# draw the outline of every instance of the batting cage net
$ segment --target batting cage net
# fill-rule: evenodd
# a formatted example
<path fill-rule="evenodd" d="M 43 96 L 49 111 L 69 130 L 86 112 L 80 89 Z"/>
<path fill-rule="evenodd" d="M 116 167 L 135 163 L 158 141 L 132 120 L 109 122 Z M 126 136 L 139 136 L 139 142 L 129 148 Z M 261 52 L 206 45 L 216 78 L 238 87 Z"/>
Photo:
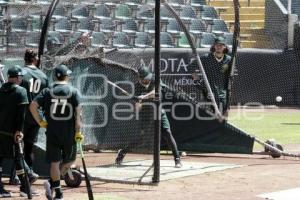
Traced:
<path fill-rule="evenodd" d="M 286 1 L 272 0 L 190 0 L 163 0 L 160 5 L 161 89 L 162 111 L 163 115 L 161 126 L 172 132 L 180 151 L 252 153 L 254 140 L 266 147 L 267 152 L 273 147 L 272 151 L 281 154 L 273 140 L 267 144 L 254 136 L 258 134 L 262 135 L 262 139 L 284 135 L 284 143 L 299 143 L 288 134 L 294 135 L 296 129 L 285 135 L 283 126 L 298 125 L 297 119 L 300 100 L 300 55 L 298 9 L 289 9 Z M 153 96 L 148 98 L 144 96 L 154 84 L 155 54 L 155 0 L 114 0 L 58 1 L 39 0 L 35 1 L 0 1 L 1 11 L 1 55 L 4 72 L 14 64 L 24 65 L 23 56 L 26 47 L 39 51 L 40 67 L 53 81 L 53 69 L 62 63 L 72 70 L 70 83 L 82 92 L 84 147 L 86 151 L 101 152 L 102 158 L 92 167 L 88 169 L 90 176 L 96 180 L 147 183 L 152 183 L 156 108 Z M 41 133 L 37 145 L 45 149 L 45 135 Z M 165 163 L 164 169 L 175 167 L 171 155 Z M 216 57 L 217 45 L 224 45 L 224 50 L 219 53 L 222 57 Z M 162 150 L 170 150 L 167 140 L 162 139 Z M 150 77 L 151 84 L 142 85 L 142 79 Z M 293 1 L 293 8 L 298 5 L 299 1 Z M 288 117 L 283 121 L 283 110 Z"/>

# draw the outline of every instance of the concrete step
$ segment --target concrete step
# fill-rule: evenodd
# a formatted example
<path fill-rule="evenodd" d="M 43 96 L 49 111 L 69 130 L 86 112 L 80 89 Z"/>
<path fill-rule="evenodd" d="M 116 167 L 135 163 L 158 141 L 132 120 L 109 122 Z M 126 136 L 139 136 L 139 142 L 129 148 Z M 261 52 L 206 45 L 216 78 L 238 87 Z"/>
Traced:
<path fill-rule="evenodd" d="M 241 22 L 243 20 L 264 20 L 265 18 L 265 14 L 240 14 L 240 18 Z M 225 21 L 234 20 L 235 16 L 234 14 L 221 13 L 220 15 L 221 19 L 223 19 Z"/>
<path fill-rule="evenodd" d="M 244 7 L 240 8 L 240 12 L 241 16 L 243 14 L 264 14 L 265 12 L 265 7 L 263 6 L 261 7 Z M 220 13 L 233 14 L 234 14 L 234 8 L 232 6 L 228 7 L 230 6 L 225 7 L 227 6 L 223 7 L 214 7 L 220 11 Z"/>
<path fill-rule="evenodd" d="M 240 33 L 243 34 L 256 34 L 260 35 L 265 34 L 265 30 L 263 28 L 259 27 L 251 27 L 253 28 L 249 27 L 240 27 Z"/>
<path fill-rule="evenodd" d="M 245 0 L 240 0 L 239 2 L 241 7 L 250 7 L 257 6 L 261 7 L 265 6 L 265 0 L 249 0 L 251 1 Z M 231 0 L 207 0 L 207 4 L 212 6 L 219 7 L 230 6 L 228 7 L 233 6 L 233 1 Z"/>
<path fill-rule="evenodd" d="M 264 22 L 265 24 L 264 20 L 241 20 L 240 23 L 240 27 L 246 28 L 244 27 L 251 28 L 263 28 L 264 26 Z M 226 22 L 228 26 L 229 27 L 230 27 L 234 24 L 234 20 L 230 20 L 226 21 Z"/>

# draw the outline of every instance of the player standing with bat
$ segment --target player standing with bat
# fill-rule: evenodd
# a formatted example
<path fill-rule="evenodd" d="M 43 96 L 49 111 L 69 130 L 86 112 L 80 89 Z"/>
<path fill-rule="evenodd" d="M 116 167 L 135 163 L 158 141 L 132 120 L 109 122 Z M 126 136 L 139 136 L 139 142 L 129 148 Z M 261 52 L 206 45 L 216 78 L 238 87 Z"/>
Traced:
<path fill-rule="evenodd" d="M 135 85 L 135 94 L 139 100 L 143 101 L 147 101 L 147 99 L 153 99 L 155 94 L 154 75 L 150 72 L 148 68 L 144 67 L 139 70 L 139 83 Z M 168 146 L 172 151 L 175 163 L 175 167 L 178 168 L 182 167 L 182 165 L 181 161 L 176 142 L 172 134 L 170 124 L 165 111 L 166 110 L 162 109 L 161 116 L 161 136 L 166 142 Z M 117 158 L 116 158 L 115 162 L 118 166 L 122 163 L 125 156 L 128 151 L 133 148 L 137 144 L 130 144 L 127 148 L 121 149 L 118 152 Z M 146 118 L 147 112 L 143 111 L 142 112 L 143 106 L 143 104 L 141 103 L 140 118 L 142 131 L 146 131 L 148 127 L 149 122 L 147 120 L 147 116 Z"/>
<path fill-rule="evenodd" d="M 18 144 L 23 137 L 23 129 L 25 118 L 26 108 L 28 104 L 28 100 L 26 90 L 18 85 L 22 82 L 22 77 L 27 73 L 18 66 L 14 66 L 9 68 L 7 73 L 8 77 L 8 82 L 3 84 L 0 90 L 0 197 L 9 197 L 12 195 L 4 189 L 1 179 L 2 177 L 2 163 L 4 158 L 14 158 L 16 169 L 16 173 L 20 180 L 21 184 L 20 191 L 20 195 L 24 197 L 28 196 L 35 195 L 31 190 L 27 174 L 28 170 L 29 169 L 25 169 L 24 162 L 21 155 L 22 149 L 21 145 Z"/>
<path fill-rule="evenodd" d="M 68 83 L 71 72 L 66 65 L 60 65 L 54 69 L 54 74 L 57 80 L 49 88 L 45 88 L 32 102 L 30 106 L 30 110 L 35 120 L 40 124 L 47 124 L 46 137 L 46 159 L 50 164 L 50 180 L 44 182 L 44 186 L 46 190 L 46 196 L 48 200 L 63 200 L 63 193 L 61 189 L 60 182 L 61 175 L 64 176 L 76 158 L 77 148 L 76 142 L 80 142 L 83 140 L 83 136 L 80 131 L 81 125 L 81 120 L 80 115 L 81 111 L 80 100 L 80 95 L 79 91 L 70 85 Z M 44 112 L 47 122 L 43 121 L 39 115 L 38 110 L 40 106 Z M 52 195 L 55 190 L 55 195 L 53 199 Z"/>

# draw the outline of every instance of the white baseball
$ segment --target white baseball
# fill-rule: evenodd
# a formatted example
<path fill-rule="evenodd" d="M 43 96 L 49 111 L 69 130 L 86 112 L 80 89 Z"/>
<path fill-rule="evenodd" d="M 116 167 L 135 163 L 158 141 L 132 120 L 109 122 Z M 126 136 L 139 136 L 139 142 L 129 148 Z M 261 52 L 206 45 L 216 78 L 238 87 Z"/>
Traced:
<path fill-rule="evenodd" d="M 183 157 L 187 156 L 186 152 L 184 151 L 182 152 L 181 153 L 182 158 Z"/>
<path fill-rule="evenodd" d="M 281 96 L 277 96 L 276 99 L 277 102 L 281 102 L 282 101 L 282 97 Z"/>

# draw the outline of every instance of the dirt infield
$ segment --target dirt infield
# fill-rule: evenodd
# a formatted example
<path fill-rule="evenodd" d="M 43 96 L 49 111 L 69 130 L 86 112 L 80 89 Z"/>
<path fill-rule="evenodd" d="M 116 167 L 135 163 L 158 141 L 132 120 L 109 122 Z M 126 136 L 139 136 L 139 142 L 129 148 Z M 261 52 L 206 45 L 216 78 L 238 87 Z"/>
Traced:
<path fill-rule="evenodd" d="M 195 176 L 170 180 L 161 182 L 158 186 L 145 186 L 107 183 L 99 182 L 92 182 L 94 192 L 97 199 L 122 200 L 153 199 L 182 199 L 186 200 L 190 199 L 221 200 L 219 199 L 232 200 L 249 200 L 262 199 L 255 196 L 264 193 L 274 192 L 276 191 L 299 187 L 300 185 L 300 159 L 288 158 L 273 159 L 264 155 L 246 155 L 224 154 L 202 154 L 200 155 L 189 155 L 183 158 L 183 165 L 185 161 L 202 162 L 207 162 L 233 164 L 246 165 L 243 167 L 202 174 Z M 89 166 L 98 166 L 100 161 L 111 163 L 115 155 L 111 153 L 90 153 L 85 157 Z M 79 188 L 70 188 L 64 187 L 65 199 L 72 200 L 80 200 L 87 199 L 86 189 L 83 183 Z M 42 193 L 42 196 L 33 198 L 41 200 L 46 198 L 43 195 L 44 191 L 42 186 L 43 180 L 40 180 L 34 184 L 34 188 Z M 14 199 L 25 199 L 23 198 L 18 198 L 18 187 L 14 186 L 7 186 L 5 187 L 13 192 Z M 138 158 L 142 155 L 127 155 L 131 158 Z M 171 159 L 170 156 L 163 155 L 161 159 Z M 80 164 L 80 159 L 77 159 L 77 163 Z"/>

